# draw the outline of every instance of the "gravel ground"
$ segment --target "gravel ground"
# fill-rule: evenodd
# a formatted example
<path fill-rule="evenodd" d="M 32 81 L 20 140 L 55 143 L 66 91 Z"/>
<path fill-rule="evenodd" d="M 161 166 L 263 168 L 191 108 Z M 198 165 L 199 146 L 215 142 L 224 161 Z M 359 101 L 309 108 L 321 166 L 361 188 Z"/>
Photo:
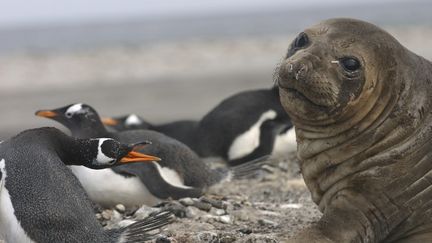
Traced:
<path fill-rule="evenodd" d="M 294 154 L 290 154 L 290 159 L 285 160 L 277 159 L 273 160 L 268 170 L 255 178 L 216 185 L 209 189 L 208 193 L 199 199 L 188 198 L 163 202 L 156 207 L 146 207 L 125 209 L 123 205 L 118 205 L 113 209 L 107 209 L 97 212 L 96 215 L 105 227 L 112 228 L 123 226 L 145 217 L 151 213 L 166 209 L 173 211 L 176 215 L 176 220 L 162 231 L 155 242 L 159 243 L 178 242 L 198 243 L 210 242 L 214 243 L 219 242 L 227 243 L 232 242 L 258 242 L 262 243 L 279 242 L 312 222 L 316 221 L 321 215 L 316 206 L 311 200 L 310 195 L 301 177 Z"/>

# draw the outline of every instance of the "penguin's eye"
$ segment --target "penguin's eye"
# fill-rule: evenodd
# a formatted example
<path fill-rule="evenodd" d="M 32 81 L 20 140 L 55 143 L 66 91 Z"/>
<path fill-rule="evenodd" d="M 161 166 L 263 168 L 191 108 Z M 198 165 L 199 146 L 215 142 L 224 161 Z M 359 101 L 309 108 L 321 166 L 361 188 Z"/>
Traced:
<path fill-rule="evenodd" d="M 302 48 L 306 46 L 308 43 L 309 42 L 308 37 L 306 33 L 302 32 L 303 33 L 300 33 L 297 37 L 294 42 L 294 46 L 292 47 L 299 49 L 297 48 Z"/>
<path fill-rule="evenodd" d="M 343 58 L 339 61 L 342 67 L 346 70 L 352 72 L 358 70 L 360 67 L 361 66 L 359 61 L 355 58 L 351 57 L 345 57 L 347 58 Z"/>
<path fill-rule="evenodd" d="M 73 113 L 71 112 L 66 112 L 65 115 L 67 118 L 71 118 L 73 115 Z"/>

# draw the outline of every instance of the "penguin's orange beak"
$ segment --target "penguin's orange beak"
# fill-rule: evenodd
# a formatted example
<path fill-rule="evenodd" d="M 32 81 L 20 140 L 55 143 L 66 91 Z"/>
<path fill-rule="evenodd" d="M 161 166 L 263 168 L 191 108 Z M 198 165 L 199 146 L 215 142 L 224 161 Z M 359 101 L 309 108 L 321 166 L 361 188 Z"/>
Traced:
<path fill-rule="evenodd" d="M 120 160 L 120 163 L 127 163 L 136 162 L 153 161 L 161 161 L 161 158 L 133 151 L 130 151 L 127 155 Z"/>
<path fill-rule="evenodd" d="M 120 122 L 112 118 L 104 117 L 106 118 L 103 118 L 101 119 L 103 124 L 109 126 L 114 126 L 118 124 Z"/>
<path fill-rule="evenodd" d="M 48 118 L 52 118 L 58 116 L 58 113 L 48 110 L 41 110 L 39 111 L 38 111 L 34 114 L 37 116 Z"/>

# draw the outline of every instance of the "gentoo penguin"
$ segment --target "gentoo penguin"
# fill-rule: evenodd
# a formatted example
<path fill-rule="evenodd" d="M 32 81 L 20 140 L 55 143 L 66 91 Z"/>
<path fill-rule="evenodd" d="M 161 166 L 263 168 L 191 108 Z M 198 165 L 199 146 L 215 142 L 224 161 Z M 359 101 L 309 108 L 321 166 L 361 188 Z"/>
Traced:
<path fill-rule="evenodd" d="M 198 123 L 198 121 L 192 120 L 183 120 L 177 121 L 156 125 L 153 124 L 145 120 L 141 117 L 135 114 L 129 114 L 129 115 L 113 118 L 102 118 L 103 124 L 117 131 L 121 131 L 141 129 L 153 130 L 166 135 L 177 140 L 178 140 L 187 145 L 195 144 L 196 139 L 194 136 Z"/>
<path fill-rule="evenodd" d="M 288 151 L 296 149 L 295 133 L 291 121 L 284 110 L 280 103 L 278 90 L 276 86 L 270 89 L 263 89 L 241 92 L 225 99 L 202 118 L 199 122 L 185 121 L 158 126 L 150 124 L 135 114 L 116 118 L 107 118 L 103 120 L 105 125 L 112 127 L 118 131 L 137 129 L 149 129 L 158 131 L 181 141 L 190 147 L 201 157 L 220 157 L 226 160 L 232 165 L 240 164 L 255 158 L 270 154 L 277 156 L 284 156 Z M 180 135 L 176 131 L 176 127 L 179 127 Z"/>
<path fill-rule="evenodd" d="M 124 165 L 105 170 L 90 170 L 83 167 L 73 167 L 72 170 L 87 191 L 91 199 L 103 206 L 108 206 L 120 203 L 127 205 L 139 205 L 143 204 L 154 205 L 162 199 L 172 198 L 176 199 L 186 197 L 199 197 L 210 186 L 222 181 L 227 181 L 245 176 L 254 173 L 260 169 L 264 159 L 258 159 L 237 167 L 227 168 L 211 169 L 190 149 L 182 143 L 158 132 L 147 130 L 135 130 L 112 133 L 107 131 L 102 123 L 98 114 L 92 107 L 79 103 L 52 110 L 44 110 L 36 112 L 36 115 L 53 119 L 59 122 L 71 130 L 73 136 L 80 138 L 110 137 L 124 143 L 133 143 L 144 140 L 150 140 L 153 144 L 138 150 L 144 153 L 152 154 L 161 158 L 161 162 L 130 164 Z M 101 186 L 101 181 L 109 177 L 109 182 Z M 112 185 L 125 185 L 120 187 Z"/>
<path fill-rule="evenodd" d="M 154 237 L 147 232 L 169 223 L 170 219 L 169 213 L 163 213 L 133 224 L 125 228 L 107 231 L 102 228 L 94 214 L 92 204 L 79 182 L 65 165 L 82 165 L 96 169 L 105 168 L 128 162 L 157 159 L 133 151 L 133 146 L 122 144 L 112 139 L 107 138 L 95 139 L 77 139 L 66 135 L 57 129 L 44 127 L 25 131 L 10 139 L 3 142 L 0 146 L 0 237 L 7 242 L 15 242 L 19 243 L 34 242 L 143 242 Z"/>

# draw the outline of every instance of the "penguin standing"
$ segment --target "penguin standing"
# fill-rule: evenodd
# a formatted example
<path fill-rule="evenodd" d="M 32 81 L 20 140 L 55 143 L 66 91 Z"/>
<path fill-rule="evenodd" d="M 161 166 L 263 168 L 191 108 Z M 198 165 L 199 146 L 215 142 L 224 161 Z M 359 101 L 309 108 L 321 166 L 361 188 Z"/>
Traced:
<path fill-rule="evenodd" d="M 181 141 L 193 149 L 200 157 L 220 157 L 228 161 L 230 165 L 237 165 L 265 155 L 285 156 L 288 152 L 296 149 L 295 133 L 290 119 L 280 104 L 277 86 L 270 89 L 263 89 L 241 92 L 225 99 L 202 118 L 199 122 L 187 121 L 182 121 L 159 125 L 153 125 L 134 114 L 122 117 L 104 119 L 104 124 L 110 126 L 119 131 L 134 129 L 149 129 L 158 131 Z"/>
<path fill-rule="evenodd" d="M 257 172 L 262 167 L 263 158 L 255 160 L 238 167 L 229 168 L 210 169 L 194 152 L 181 142 L 157 132 L 148 130 L 137 130 L 112 133 L 107 131 L 103 125 L 96 111 L 90 106 L 83 104 L 75 104 L 53 110 L 36 111 L 36 115 L 53 119 L 59 122 L 71 130 L 73 136 L 80 138 L 110 137 L 125 143 L 135 143 L 144 139 L 152 141 L 152 146 L 144 147 L 138 151 L 151 154 L 162 158 L 161 162 L 132 164 L 115 167 L 111 169 L 94 171 L 81 167 L 75 167 L 71 169 L 87 191 L 91 199 L 103 206 L 109 206 L 121 203 L 128 206 L 146 204 L 150 205 L 158 203 L 162 199 L 172 198 L 176 199 L 186 197 L 199 197 L 210 186 L 220 182 L 243 177 Z M 108 184 L 101 186 L 100 181 L 110 177 Z M 125 187 L 113 187 L 109 184 L 121 184 Z"/>
<path fill-rule="evenodd" d="M 169 213 L 162 213 L 131 225 L 125 228 L 114 230 L 104 230 L 97 220 L 94 214 L 92 204 L 79 182 L 65 165 L 82 165 L 97 169 L 110 167 L 129 162 L 153 160 L 158 158 L 138 153 L 133 151 L 134 146 L 122 144 L 112 139 L 76 139 L 68 136 L 54 128 L 39 128 L 25 131 L 6 141 L 0 145 L 0 237 L 7 242 L 101 242 L 143 242 L 152 238 L 153 235 L 146 233 L 169 223 L 171 217 Z"/>

